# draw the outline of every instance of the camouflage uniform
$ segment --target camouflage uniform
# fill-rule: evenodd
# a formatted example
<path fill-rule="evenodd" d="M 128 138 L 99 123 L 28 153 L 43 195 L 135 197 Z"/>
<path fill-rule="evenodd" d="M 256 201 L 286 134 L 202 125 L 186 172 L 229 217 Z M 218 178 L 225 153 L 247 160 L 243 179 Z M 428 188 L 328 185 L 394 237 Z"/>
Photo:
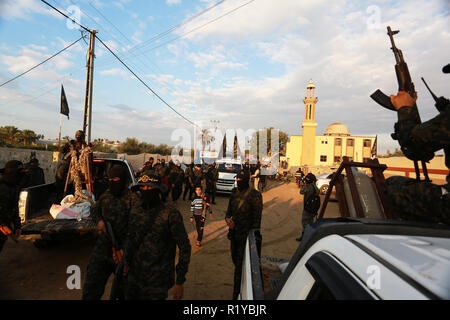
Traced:
<path fill-rule="evenodd" d="M 215 203 L 216 183 L 218 179 L 218 171 L 215 167 L 211 166 L 210 166 L 206 174 L 206 193 L 210 195 L 212 200 L 213 205 Z"/>
<path fill-rule="evenodd" d="M 111 224 L 116 240 L 123 247 L 129 231 L 129 222 L 133 217 L 137 216 L 141 217 L 143 211 L 140 198 L 136 194 L 129 190 L 125 190 L 120 197 L 114 197 L 108 189 L 99 199 L 94 205 L 91 210 L 91 218 L 97 223 L 101 220 L 107 221 Z M 87 270 L 87 274 L 83 290 L 83 299 L 88 300 L 100 299 L 103 295 L 105 286 L 110 275 L 115 272 L 116 266 L 112 254 L 112 242 L 107 234 L 101 233 L 98 237 Z"/>
<path fill-rule="evenodd" d="M 242 266 L 246 242 L 250 229 L 260 229 L 261 223 L 261 218 L 263 205 L 262 200 L 262 196 L 260 192 L 249 187 L 248 189 L 240 191 L 236 188 L 233 189 L 229 202 L 225 218 L 232 218 L 235 224 L 235 226 L 230 233 L 232 262 L 235 266 L 233 299 L 237 299 L 240 289 Z"/>
<path fill-rule="evenodd" d="M 0 225 L 9 227 L 13 231 L 21 228 L 21 223 L 20 218 L 18 212 L 18 202 L 19 188 L 15 186 L 11 186 L 4 182 L 0 180 Z M 7 239 L 0 231 L 0 251 L 2 250 L 3 246 Z"/>
<path fill-rule="evenodd" d="M 175 207 L 161 204 L 138 215 L 134 216 L 130 223 L 130 234 L 126 244 L 124 257 L 129 267 L 129 272 L 127 278 L 126 299 L 158 300 L 167 298 L 169 289 L 175 284 L 180 285 L 185 282 L 191 253 L 191 247 L 181 214 Z M 178 263 L 175 268 L 176 245 L 179 249 Z"/>
<path fill-rule="evenodd" d="M 173 185 L 172 192 L 172 200 L 175 201 L 179 198 L 182 192 L 183 183 L 184 179 L 184 173 L 180 167 L 174 166 L 171 170 L 169 176 L 170 185 Z"/>
<path fill-rule="evenodd" d="M 415 220 L 433 222 L 442 222 L 450 225 L 450 198 L 448 194 L 450 191 L 450 174 L 446 176 L 447 184 L 443 186 L 438 186 L 428 182 L 423 182 L 417 183 L 414 179 L 398 176 L 388 178 L 385 183 L 384 191 L 389 200 L 396 214 L 401 218 L 407 220 Z M 450 169 L 450 105 L 447 105 L 437 116 L 421 124 L 416 124 L 411 114 L 412 109 L 408 107 L 402 107 L 398 112 L 398 136 L 400 141 L 407 141 L 412 144 L 419 150 L 426 152 L 434 152 L 444 148 L 446 166 Z"/>
<path fill-rule="evenodd" d="M 316 183 L 309 183 L 305 185 L 300 189 L 300 194 L 304 195 L 303 203 L 306 204 L 307 201 L 314 195 L 319 193 L 319 190 L 315 184 Z M 303 233 L 308 224 L 310 224 L 314 222 L 314 218 L 317 213 L 308 212 L 304 207 L 302 214 L 302 218 L 301 220 Z"/>
<path fill-rule="evenodd" d="M 185 187 L 183 195 L 183 200 L 185 200 L 185 198 L 188 192 L 189 192 L 189 199 L 192 200 L 192 195 L 191 191 L 192 187 L 191 185 L 192 179 L 192 168 L 189 166 L 187 166 L 184 172 L 185 183 Z"/>

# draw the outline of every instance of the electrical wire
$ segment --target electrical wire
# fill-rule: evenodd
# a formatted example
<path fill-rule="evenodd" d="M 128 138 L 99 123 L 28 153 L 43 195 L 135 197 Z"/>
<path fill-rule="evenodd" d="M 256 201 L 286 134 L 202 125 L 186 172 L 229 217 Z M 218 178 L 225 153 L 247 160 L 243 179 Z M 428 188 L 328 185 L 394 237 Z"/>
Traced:
<path fill-rule="evenodd" d="M 51 59 L 55 57 L 61 53 L 68 49 L 74 45 L 82 39 L 83 39 L 83 36 L 77 40 L 72 43 L 68 46 L 51 56 L 45 60 L 29 69 L 24 72 L 5 82 L 1 84 L 0 83 L 0 87 L 1 87 L 11 82 L 24 75 L 38 67 Z"/>
<path fill-rule="evenodd" d="M 196 124 L 187 118 L 179 112 L 174 108 L 159 95 L 150 87 L 124 62 L 96 35 L 96 37 L 109 52 L 127 69 L 148 89 L 160 100 L 167 106 L 177 114 L 192 125 L 197 126 Z"/>

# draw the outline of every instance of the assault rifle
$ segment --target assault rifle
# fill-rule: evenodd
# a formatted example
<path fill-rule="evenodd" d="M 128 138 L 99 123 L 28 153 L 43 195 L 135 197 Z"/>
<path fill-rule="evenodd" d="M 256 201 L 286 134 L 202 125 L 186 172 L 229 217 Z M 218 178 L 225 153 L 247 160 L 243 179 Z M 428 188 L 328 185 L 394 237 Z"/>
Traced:
<path fill-rule="evenodd" d="M 414 162 L 414 164 L 416 175 L 416 180 L 420 182 L 420 173 L 418 161 L 421 161 L 424 176 L 426 181 L 430 182 L 427 171 L 426 162 L 430 161 L 434 156 L 434 152 L 429 152 L 417 149 L 413 142 L 407 139 L 403 139 L 400 130 L 399 125 L 397 122 L 394 127 L 395 131 L 391 136 L 394 140 L 398 140 L 402 151 L 406 157 Z M 391 47 L 396 61 L 395 70 L 399 87 L 398 91 L 407 91 L 413 98 L 416 93 L 413 81 L 412 82 L 408 67 L 403 57 L 402 51 L 396 47 L 393 36 L 400 31 L 392 31 L 390 25 L 387 28 L 387 33 L 390 39 L 392 47 Z M 390 97 L 386 95 L 378 89 L 370 97 L 380 105 L 390 110 L 396 111 L 391 102 Z M 412 111 L 415 123 L 422 124 L 416 104 L 413 105 Z"/>
<path fill-rule="evenodd" d="M 105 222 L 106 229 L 112 243 L 112 248 L 113 258 L 116 265 L 114 280 L 112 286 L 110 296 L 110 300 L 123 299 L 123 292 L 121 292 L 121 287 L 123 287 L 123 276 L 124 260 L 120 253 L 119 244 L 115 236 L 110 222 L 106 221 Z"/>
<path fill-rule="evenodd" d="M 438 98 L 431 90 L 426 82 L 422 76 L 422 80 L 429 91 L 436 103 L 435 104 L 436 109 L 440 112 L 444 110 L 449 104 L 450 106 L 450 100 L 442 96 Z"/>

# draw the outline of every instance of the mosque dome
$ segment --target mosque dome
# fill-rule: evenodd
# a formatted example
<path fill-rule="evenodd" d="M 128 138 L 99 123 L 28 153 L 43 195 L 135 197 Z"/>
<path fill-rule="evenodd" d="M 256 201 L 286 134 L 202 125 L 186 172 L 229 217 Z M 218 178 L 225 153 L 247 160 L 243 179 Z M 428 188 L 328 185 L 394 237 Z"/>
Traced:
<path fill-rule="evenodd" d="M 325 132 L 325 135 L 338 136 L 349 136 L 350 134 L 348 129 L 347 126 L 341 123 L 331 123 L 327 128 Z"/>

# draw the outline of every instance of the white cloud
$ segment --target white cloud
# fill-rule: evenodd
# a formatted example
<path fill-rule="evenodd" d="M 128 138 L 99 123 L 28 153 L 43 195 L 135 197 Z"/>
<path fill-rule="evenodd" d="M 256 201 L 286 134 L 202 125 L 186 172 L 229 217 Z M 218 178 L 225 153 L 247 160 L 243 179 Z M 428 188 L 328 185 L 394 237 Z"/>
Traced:
<path fill-rule="evenodd" d="M 30 19 L 30 15 L 34 13 L 42 14 L 52 16 L 60 20 L 64 19 L 60 14 L 55 11 L 39 1 L 31 0 L 2 0 L 0 3 L 0 17 L 7 20 L 20 19 Z"/>
<path fill-rule="evenodd" d="M 181 0 L 166 0 L 166 4 L 170 5 L 177 4 L 181 4 Z"/>

